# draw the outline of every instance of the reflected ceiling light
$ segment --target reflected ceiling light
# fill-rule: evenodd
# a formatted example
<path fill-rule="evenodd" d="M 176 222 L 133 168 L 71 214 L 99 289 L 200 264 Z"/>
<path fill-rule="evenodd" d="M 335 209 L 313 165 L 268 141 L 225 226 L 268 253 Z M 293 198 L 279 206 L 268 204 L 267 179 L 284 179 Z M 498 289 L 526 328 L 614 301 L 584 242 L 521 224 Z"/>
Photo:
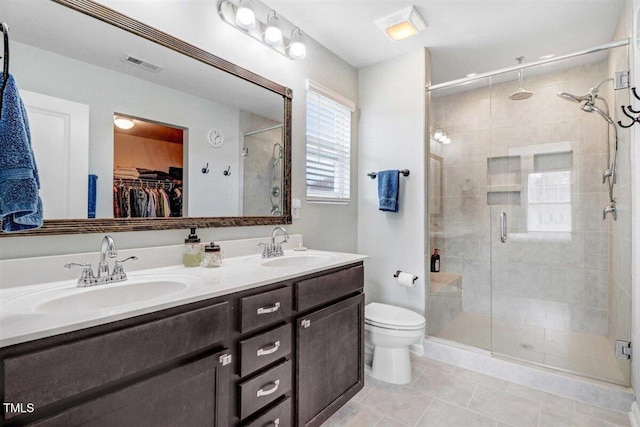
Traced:
<path fill-rule="evenodd" d="M 292 32 L 291 37 L 291 41 L 288 50 L 289 55 L 291 58 L 300 59 L 305 58 L 306 54 L 305 36 L 297 26 Z"/>
<path fill-rule="evenodd" d="M 547 55 L 541 56 L 540 59 L 542 60 L 549 59 L 555 56 L 555 54 L 549 54 Z"/>
<path fill-rule="evenodd" d="M 239 30 L 244 34 L 275 50 L 290 59 L 298 59 L 306 57 L 306 38 L 300 29 L 284 18 L 259 0 L 218 0 L 217 7 L 219 16 L 228 24 Z M 285 35 L 291 34 L 289 38 Z"/>
<path fill-rule="evenodd" d="M 465 76 L 468 78 L 469 78 L 477 76 L 477 73 L 470 73 Z"/>
<path fill-rule="evenodd" d="M 247 30 L 251 29 L 255 27 L 256 16 L 251 4 L 251 0 L 240 0 L 238 7 L 236 11 L 235 22 L 237 26 L 243 29 Z"/>
<path fill-rule="evenodd" d="M 269 16 L 267 20 L 267 25 L 264 36 L 264 41 L 271 45 L 276 45 L 281 44 L 283 39 L 283 35 L 280 23 L 275 11 L 271 10 L 269 13 Z"/>
<path fill-rule="evenodd" d="M 379 19 L 375 20 L 375 24 L 393 41 L 400 41 L 411 37 L 426 29 L 426 24 L 413 6 L 412 6 Z"/>
<path fill-rule="evenodd" d="M 133 128 L 135 124 L 132 119 L 121 117 L 115 116 L 114 119 L 114 125 L 121 129 L 127 130 Z"/>

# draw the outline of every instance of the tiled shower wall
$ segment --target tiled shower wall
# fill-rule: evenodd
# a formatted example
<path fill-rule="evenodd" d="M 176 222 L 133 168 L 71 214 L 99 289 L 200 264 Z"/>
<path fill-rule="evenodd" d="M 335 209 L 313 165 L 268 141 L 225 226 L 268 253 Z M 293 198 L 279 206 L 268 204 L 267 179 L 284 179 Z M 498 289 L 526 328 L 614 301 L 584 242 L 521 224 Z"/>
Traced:
<path fill-rule="evenodd" d="M 601 183 L 601 174 L 606 168 L 606 123 L 600 116 L 583 112 L 578 105 L 556 97 L 561 90 L 581 95 L 607 76 L 607 61 L 602 56 L 598 62 L 533 75 L 525 70 L 525 88 L 535 93 L 531 99 L 514 102 L 507 97 L 518 88 L 517 80 L 442 97 L 433 96 L 433 111 L 435 123 L 446 131 L 452 142 L 440 147 L 443 164 L 442 215 L 432 217 L 432 247 L 441 249 L 441 270 L 462 274 L 463 310 L 494 317 L 547 328 L 606 336 L 608 331 L 608 237 L 607 222 L 601 220 L 602 209 L 607 203 L 606 187 Z M 529 231 L 527 214 L 528 178 L 534 171 L 534 154 L 571 152 L 570 175 L 570 233 L 541 234 Z M 492 184 L 491 190 L 512 191 L 509 205 L 488 205 L 487 194 Z M 503 245 L 499 238 L 499 216 L 502 209 L 508 211 L 509 241 Z M 488 158 L 515 158 L 508 168 L 488 171 Z"/>

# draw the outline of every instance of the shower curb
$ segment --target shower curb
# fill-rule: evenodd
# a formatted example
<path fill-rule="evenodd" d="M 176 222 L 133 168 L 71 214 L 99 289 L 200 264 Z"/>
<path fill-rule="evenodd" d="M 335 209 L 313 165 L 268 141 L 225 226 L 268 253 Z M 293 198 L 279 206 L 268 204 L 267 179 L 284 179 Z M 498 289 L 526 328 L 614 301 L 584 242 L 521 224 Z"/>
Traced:
<path fill-rule="evenodd" d="M 596 406 L 621 412 L 631 414 L 630 410 L 635 411 L 636 421 L 635 427 L 640 427 L 640 412 L 637 405 L 632 409 L 635 398 L 631 388 L 578 377 L 574 375 L 550 371 L 540 367 L 535 367 L 494 357 L 487 351 L 456 344 L 452 344 L 429 337 L 424 340 L 424 353 L 425 357 L 501 379 Z"/>

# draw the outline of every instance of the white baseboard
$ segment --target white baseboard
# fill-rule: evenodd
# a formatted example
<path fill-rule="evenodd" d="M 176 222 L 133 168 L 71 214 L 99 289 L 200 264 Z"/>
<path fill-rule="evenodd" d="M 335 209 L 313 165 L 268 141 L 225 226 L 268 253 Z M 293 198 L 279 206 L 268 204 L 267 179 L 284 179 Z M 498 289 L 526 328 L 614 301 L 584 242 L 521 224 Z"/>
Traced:
<path fill-rule="evenodd" d="M 632 427 L 640 427 L 640 408 L 637 401 L 636 401 L 632 403 L 632 404 L 630 412 L 628 413 L 631 426 Z"/>
<path fill-rule="evenodd" d="M 424 355 L 424 346 L 422 343 L 418 344 L 419 343 L 415 343 L 410 345 L 409 350 L 412 353 L 418 356 L 423 357 Z"/>

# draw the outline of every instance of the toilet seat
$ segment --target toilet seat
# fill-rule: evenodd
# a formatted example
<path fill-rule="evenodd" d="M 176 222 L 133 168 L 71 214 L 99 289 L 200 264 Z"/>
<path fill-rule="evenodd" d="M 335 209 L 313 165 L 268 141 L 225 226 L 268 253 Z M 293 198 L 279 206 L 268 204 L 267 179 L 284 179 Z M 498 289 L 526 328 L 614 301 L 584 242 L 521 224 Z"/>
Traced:
<path fill-rule="evenodd" d="M 378 303 L 370 303 L 365 308 L 365 324 L 376 327 L 392 330 L 419 330 L 425 327 L 426 322 L 423 316 L 410 310 L 399 307 Z"/>

